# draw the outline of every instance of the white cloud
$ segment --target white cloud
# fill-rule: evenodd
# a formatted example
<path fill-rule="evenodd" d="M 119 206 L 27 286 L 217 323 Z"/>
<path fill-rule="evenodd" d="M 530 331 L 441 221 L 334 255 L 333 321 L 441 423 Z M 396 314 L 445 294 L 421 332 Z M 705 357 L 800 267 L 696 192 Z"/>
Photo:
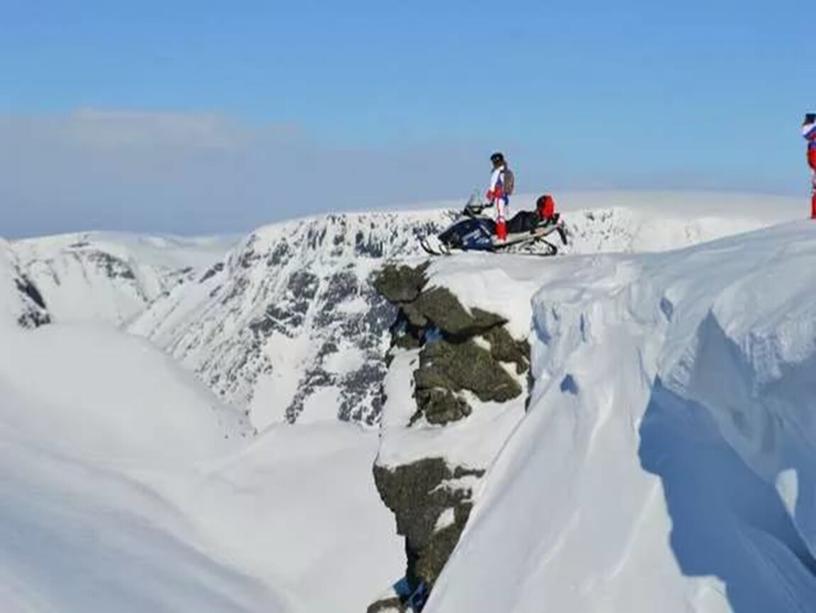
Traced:
<path fill-rule="evenodd" d="M 269 221 L 332 210 L 369 208 L 439 199 L 465 199 L 474 188 L 483 187 L 489 171 L 487 157 L 498 145 L 484 138 L 467 143 L 434 143 L 421 146 L 339 147 L 316 141 L 292 124 L 249 124 L 218 113 L 166 112 L 88 108 L 61 115 L 0 115 L 0 235 L 9 237 L 74 230 L 101 229 L 185 233 L 213 233 L 245 231 Z M 519 190 L 530 192 L 567 188 L 678 187 L 724 188 L 735 170 L 708 169 L 680 172 L 659 165 L 624 167 L 612 158 L 593 151 L 559 152 L 557 142 L 514 147 L 506 142 L 501 144 L 516 169 Z M 759 171 L 750 181 L 737 183 L 744 192 L 772 183 Z M 789 173 L 798 178 L 796 167 Z"/>
<path fill-rule="evenodd" d="M 110 149 L 122 147 L 172 147 L 195 148 L 230 148 L 244 144 L 249 134 L 234 123 L 217 114 L 203 113 L 147 112 L 143 111 L 81 109 L 67 116 L 63 122 L 65 138 L 80 145 Z"/>
<path fill-rule="evenodd" d="M 486 172 L 483 148 L 432 146 L 424 148 L 342 149 L 315 142 L 291 124 L 248 125 L 220 114 L 83 109 L 61 116 L 0 116 L 0 226 L 0 237 L 95 228 L 177 232 L 228 232 L 246 230 L 271 220 L 336 209 L 360 208 L 469 193 L 475 181 Z"/>

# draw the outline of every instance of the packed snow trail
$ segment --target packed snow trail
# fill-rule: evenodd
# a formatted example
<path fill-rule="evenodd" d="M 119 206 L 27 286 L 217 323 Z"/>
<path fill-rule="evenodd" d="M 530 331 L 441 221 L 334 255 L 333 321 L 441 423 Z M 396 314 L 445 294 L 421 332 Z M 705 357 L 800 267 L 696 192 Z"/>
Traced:
<path fill-rule="evenodd" d="M 530 408 L 489 472 L 486 485 L 458 545 L 434 589 L 425 611 L 599 612 L 723 612 L 812 611 L 816 596 L 814 480 L 816 423 L 812 418 L 816 386 L 812 375 L 816 359 L 816 226 L 804 221 L 673 252 L 638 256 L 594 256 L 550 262 L 545 274 L 521 260 L 494 262 L 489 285 L 500 296 L 514 277 L 540 284 L 531 304 L 534 327 L 533 368 L 536 379 Z M 469 262 L 453 263 L 438 262 L 432 280 L 475 296 L 480 275 Z M 524 309 L 504 312 L 523 326 Z"/>

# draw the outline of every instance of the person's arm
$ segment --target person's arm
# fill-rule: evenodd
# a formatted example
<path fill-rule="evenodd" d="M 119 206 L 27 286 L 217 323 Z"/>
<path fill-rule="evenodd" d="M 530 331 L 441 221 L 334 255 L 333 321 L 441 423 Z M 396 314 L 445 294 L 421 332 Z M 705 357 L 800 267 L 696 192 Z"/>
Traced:
<path fill-rule="evenodd" d="M 502 197 L 502 177 L 503 169 L 499 168 L 492 171 L 489 188 L 486 195 L 488 200 L 492 202 Z"/>

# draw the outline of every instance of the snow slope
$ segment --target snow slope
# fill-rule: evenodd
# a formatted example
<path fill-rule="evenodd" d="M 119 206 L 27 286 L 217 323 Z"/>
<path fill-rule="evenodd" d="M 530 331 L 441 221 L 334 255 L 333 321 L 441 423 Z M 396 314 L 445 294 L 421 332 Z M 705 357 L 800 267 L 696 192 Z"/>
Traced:
<path fill-rule="evenodd" d="M 0 548 L 0 607 L 3 611 L 70 612 L 109 611 L 143 613 L 190 611 L 279 613 L 363 609 L 375 591 L 401 568 L 399 543 L 392 535 L 390 516 L 380 503 L 369 473 L 377 445 L 376 435 L 339 423 L 272 430 L 255 435 L 242 412 L 223 404 L 188 373 L 147 342 L 110 327 L 86 324 L 52 324 L 32 331 L 19 329 L 13 322 L 0 323 Z"/>
<path fill-rule="evenodd" d="M 532 324 L 534 385 L 531 406 L 491 468 L 467 528 L 434 589 L 425 611 L 547 611 L 708 612 L 811 611 L 816 593 L 813 475 L 816 422 L 812 419 L 816 357 L 816 266 L 816 225 L 802 221 L 664 254 L 567 257 L 543 268 L 520 257 L 486 263 L 478 256 L 436 263 L 431 281 L 451 287 L 465 304 L 495 309 L 521 327 Z M 506 291 L 513 300 L 486 302 L 487 289 Z"/>
<path fill-rule="evenodd" d="M 416 236 L 447 222 L 446 212 L 328 215 L 261 228 L 216 262 L 222 243 L 202 244 L 102 235 L 0 245 L 0 563 L 0 602 L 13 611 L 360 611 L 403 571 L 404 551 L 370 478 L 379 436 L 335 419 L 377 423 L 383 382 L 395 406 L 411 391 L 405 377 L 386 375 L 381 359 L 393 313 L 368 287 L 368 276 L 387 259 L 416 256 Z M 466 531 L 433 593 L 426 611 L 809 611 L 814 598 L 813 452 L 814 282 L 816 239 L 811 225 L 795 224 L 676 251 L 638 255 L 631 253 L 679 247 L 769 223 L 762 216 L 696 218 L 621 207 L 575 212 L 560 199 L 574 238 L 573 256 L 548 260 L 472 255 L 435 261 L 431 282 L 450 287 L 463 303 L 505 315 L 514 337 L 532 336 L 535 384 L 528 413 L 519 401 L 491 419 L 489 403 L 473 403 L 479 413 L 447 430 L 401 436 L 407 413 L 393 414 L 380 457 L 395 464 L 441 453 L 458 465 L 492 465 Z M 61 324 L 18 330 L 21 314 L 49 314 Z M 22 288 L 30 275 L 44 290 L 47 312 Z M 129 328 L 166 351 L 114 328 L 135 319 Z"/>
<path fill-rule="evenodd" d="M 118 326 L 128 322 L 160 295 L 192 277 L 218 259 L 235 243 L 236 237 L 189 238 L 133 235 L 124 233 L 88 232 L 19 240 L 11 244 L 22 269 L 42 294 L 52 319 L 59 322 L 106 321 Z"/>
<path fill-rule="evenodd" d="M 83 324 L 52 324 L 33 331 L 7 330 L 3 332 L 3 351 L 0 355 L 0 369 L 5 397 L 20 398 L 20 405 L 5 402 L 0 414 L 6 427 L 22 431 L 34 439 L 52 439 L 50 447 L 108 461 L 125 462 L 129 459 L 168 461 L 178 457 L 190 459 L 204 458 L 232 447 L 230 439 L 251 436 L 252 429 L 243 414 L 224 405 L 175 363 L 144 340 L 124 334 L 112 328 Z"/>
<path fill-rule="evenodd" d="M 781 196 L 734 193 L 681 191 L 668 192 L 630 191 L 586 191 L 557 194 L 558 208 L 563 211 L 572 236 L 572 244 L 565 252 L 584 254 L 618 252 L 634 253 L 671 250 L 800 218 L 805 214 L 801 199 Z M 532 196 L 519 196 L 515 201 L 520 208 L 532 208 L 534 200 Z"/>

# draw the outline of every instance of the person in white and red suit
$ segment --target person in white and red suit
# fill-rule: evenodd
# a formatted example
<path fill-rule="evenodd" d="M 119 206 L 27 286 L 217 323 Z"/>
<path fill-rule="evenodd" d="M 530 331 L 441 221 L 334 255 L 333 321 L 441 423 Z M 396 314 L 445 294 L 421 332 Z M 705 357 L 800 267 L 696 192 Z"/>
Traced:
<path fill-rule="evenodd" d="M 816 113 L 808 113 L 805 117 L 802 127 L 802 131 L 803 137 L 808 141 L 807 158 L 812 174 L 811 209 L 811 218 L 816 220 Z"/>
<path fill-rule="evenodd" d="M 507 234 L 507 226 L 506 222 L 509 211 L 509 196 L 512 192 L 512 175 L 507 166 L 506 161 L 502 153 L 495 152 L 490 158 L 493 168 L 491 174 L 490 183 L 486 195 L 488 202 L 496 207 L 496 237 L 501 241 L 506 240 Z"/>

